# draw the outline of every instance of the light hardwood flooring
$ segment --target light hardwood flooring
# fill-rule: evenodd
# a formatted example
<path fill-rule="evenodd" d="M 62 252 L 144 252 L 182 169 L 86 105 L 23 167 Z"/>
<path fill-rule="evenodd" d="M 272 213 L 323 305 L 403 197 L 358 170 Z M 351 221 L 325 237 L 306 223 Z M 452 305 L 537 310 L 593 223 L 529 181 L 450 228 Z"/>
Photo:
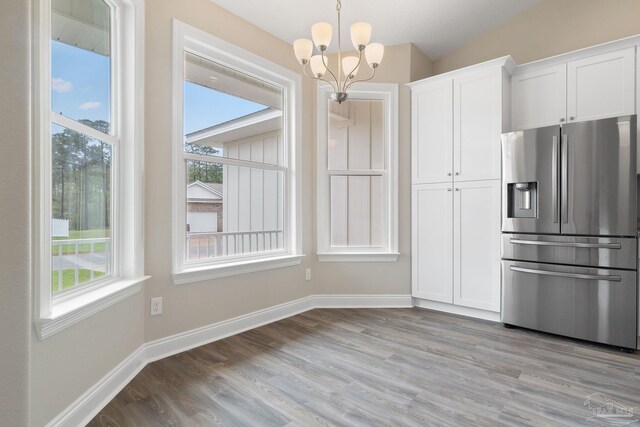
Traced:
<path fill-rule="evenodd" d="M 478 425 L 595 425 L 611 425 L 603 418 L 589 419 L 593 413 L 586 401 L 592 394 L 592 405 L 599 405 L 604 397 L 633 410 L 636 415 L 629 420 L 640 419 L 640 356 L 626 354 L 610 348 L 520 329 L 507 329 L 498 324 L 415 308 L 411 309 L 317 309 L 149 364 L 90 422 L 89 426 L 307 426 L 346 425 L 369 426 Z"/>

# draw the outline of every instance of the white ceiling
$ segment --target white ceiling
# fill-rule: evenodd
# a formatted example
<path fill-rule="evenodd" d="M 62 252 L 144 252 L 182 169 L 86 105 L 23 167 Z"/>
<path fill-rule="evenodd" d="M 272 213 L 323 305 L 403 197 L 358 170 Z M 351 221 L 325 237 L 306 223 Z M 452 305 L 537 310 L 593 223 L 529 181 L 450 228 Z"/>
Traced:
<path fill-rule="evenodd" d="M 466 42 L 533 6 L 541 0 L 342 0 L 342 37 L 343 49 L 351 46 L 349 31 L 351 23 L 361 21 L 367 22 L 373 25 L 372 41 L 390 45 L 412 42 L 425 54 L 435 60 L 449 53 Z M 310 38 L 310 26 L 316 22 L 325 21 L 331 23 L 334 28 L 334 40 L 331 47 L 335 50 L 336 24 L 335 0 L 211 0 L 215 3 L 285 41 L 291 43 L 298 38 Z"/>

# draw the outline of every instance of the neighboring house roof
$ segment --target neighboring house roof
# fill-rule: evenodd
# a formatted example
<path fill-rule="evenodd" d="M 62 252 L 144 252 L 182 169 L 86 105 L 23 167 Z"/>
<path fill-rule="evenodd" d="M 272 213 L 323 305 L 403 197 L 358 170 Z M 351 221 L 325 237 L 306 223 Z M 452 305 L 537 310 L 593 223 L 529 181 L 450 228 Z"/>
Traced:
<path fill-rule="evenodd" d="M 251 137 L 257 135 L 275 131 L 281 129 L 282 125 L 282 111 L 270 108 L 269 108 L 250 114 L 210 127 L 191 133 L 186 135 L 186 142 L 212 146 L 218 148 L 223 148 L 223 144 L 229 142 Z"/>
<path fill-rule="evenodd" d="M 223 201 L 223 184 L 217 183 L 204 183 L 200 181 L 195 181 L 187 186 L 187 199 L 191 201 Z"/>

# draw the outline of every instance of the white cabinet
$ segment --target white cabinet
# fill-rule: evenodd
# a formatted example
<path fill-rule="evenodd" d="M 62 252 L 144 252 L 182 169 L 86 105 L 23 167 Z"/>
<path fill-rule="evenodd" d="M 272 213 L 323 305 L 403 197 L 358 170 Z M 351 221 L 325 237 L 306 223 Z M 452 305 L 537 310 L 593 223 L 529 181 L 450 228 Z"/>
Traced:
<path fill-rule="evenodd" d="M 491 69 L 462 75 L 453 79 L 454 89 L 454 133 L 454 149 L 453 154 L 455 179 L 464 181 L 490 179 L 499 179 L 501 174 L 501 154 L 500 136 L 502 132 L 503 117 L 502 112 L 502 87 L 503 79 L 502 68 Z"/>
<path fill-rule="evenodd" d="M 427 84 L 415 88 L 412 93 L 412 109 L 413 113 L 412 128 L 414 147 L 412 163 L 413 173 L 413 182 L 443 182 L 451 180 L 453 163 L 453 152 L 452 148 L 453 132 L 453 85 L 450 79 Z"/>
<path fill-rule="evenodd" d="M 500 135 L 509 128 L 507 109 L 502 106 L 510 101 L 510 84 L 508 70 L 513 62 L 511 58 L 507 57 L 460 71 L 440 75 L 410 84 L 412 91 L 412 184 L 451 182 L 453 178 L 460 181 L 499 179 L 501 171 L 500 144 Z"/>
<path fill-rule="evenodd" d="M 453 303 L 453 197 L 452 184 L 425 184 L 413 186 L 412 195 L 412 296 L 447 303 Z"/>
<path fill-rule="evenodd" d="M 490 180 L 455 183 L 414 185 L 412 194 L 413 220 L 412 295 L 417 298 L 460 306 L 496 312 L 500 311 L 500 180 Z"/>
<path fill-rule="evenodd" d="M 453 301 L 456 305 L 492 311 L 500 312 L 500 268 L 501 180 L 464 182 L 455 185 L 454 198 L 454 236 Z"/>
<path fill-rule="evenodd" d="M 636 69 L 635 64 L 636 46 L 595 54 L 584 51 L 574 53 L 566 60 L 557 57 L 552 64 L 532 64 L 520 68 L 512 77 L 512 116 L 513 130 L 519 130 L 561 124 L 566 122 L 581 121 L 634 114 L 636 86 L 635 77 Z"/>
<path fill-rule="evenodd" d="M 635 114 L 635 47 L 567 62 L 567 109 L 568 121 L 578 121 Z"/>
<path fill-rule="evenodd" d="M 513 129 L 518 130 L 541 127 L 559 124 L 565 121 L 566 111 L 566 63 L 526 72 L 518 72 L 512 76 L 512 91 Z"/>

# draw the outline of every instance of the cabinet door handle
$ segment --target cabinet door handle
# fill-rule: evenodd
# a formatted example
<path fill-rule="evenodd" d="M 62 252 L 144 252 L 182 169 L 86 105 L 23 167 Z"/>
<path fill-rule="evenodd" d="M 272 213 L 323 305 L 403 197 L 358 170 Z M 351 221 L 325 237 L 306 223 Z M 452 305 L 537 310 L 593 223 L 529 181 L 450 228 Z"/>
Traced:
<path fill-rule="evenodd" d="M 460 191 L 460 189 L 459 188 L 455 188 L 455 191 Z"/>
<path fill-rule="evenodd" d="M 558 121 L 563 122 L 565 121 L 565 118 L 559 118 L 561 119 Z"/>
<path fill-rule="evenodd" d="M 449 176 L 453 175 L 449 172 L 449 173 L 446 174 Z"/>
<path fill-rule="evenodd" d="M 450 192 L 453 190 L 451 188 L 447 188 L 447 191 Z"/>
<path fill-rule="evenodd" d="M 571 115 L 570 120 L 575 120 L 575 118 L 576 117 L 572 116 Z"/>
<path fill-rule="evenodd" d="M 458 172 L 456 172 L 455 175 L 458 176 L 461 174 Z"/>

